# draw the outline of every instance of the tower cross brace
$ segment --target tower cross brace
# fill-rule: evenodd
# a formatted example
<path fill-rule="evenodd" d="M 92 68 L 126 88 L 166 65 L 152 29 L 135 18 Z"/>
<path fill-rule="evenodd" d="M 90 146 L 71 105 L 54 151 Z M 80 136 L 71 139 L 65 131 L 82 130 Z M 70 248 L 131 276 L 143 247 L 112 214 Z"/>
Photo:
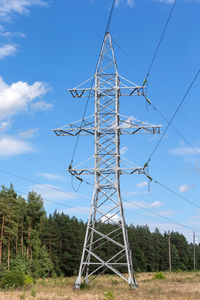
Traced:
<path fill-rule="evenodd" d="M 95 75 L 84 83 L 87 87 L 82 84 L 74 88 L 69 90 L 73 98 L 78 98 L 87 97 L 95 100 L 95 112 L 93 115 L 68 125 L 53 130 L 58 136 L 75 135 L 94 135 L 94 167 L 90 168 L 76 167 L 71 166 L 68 170 L 72 175 L 80 179 L 80 176 L 89 175 L 94 175 L 94 187 L 83 248 L 78 276 L 75 284 L 75 288 L 80 288 L 81 283 L 88 283 L 98 276 L 108 271 L 113 272 L 126 281 L 130 287 L 138 287 L 134 274 L 132 260 L 132 255 L 128 240 L 128 236 L 125 221 L 120 188 L 120 176 L 123 174 L 146 174 L 145 167 L 138 167 L 124 159 L 120 154 L 120 135 L 127 134 L 160 133 L 160 125 L 152 125 L 120 114 L 119 109 L 119 102 L 120 96 L 137 96 L 144 95 L 144 87 L 136 85 L 122 77 L 118 74 L 117 66 L 112 43 L 111 35 L 108 31 L 105 35 L 96 70 Z M 125 168 L 121 166 L 122 162 L 127 164 Z M 105 224 L 108 224 L 107 228 L 105 233 Z M 108 226 L 111 222 L 114 226 Z M 91 81 L 94 85 L 90 86 Z"/>

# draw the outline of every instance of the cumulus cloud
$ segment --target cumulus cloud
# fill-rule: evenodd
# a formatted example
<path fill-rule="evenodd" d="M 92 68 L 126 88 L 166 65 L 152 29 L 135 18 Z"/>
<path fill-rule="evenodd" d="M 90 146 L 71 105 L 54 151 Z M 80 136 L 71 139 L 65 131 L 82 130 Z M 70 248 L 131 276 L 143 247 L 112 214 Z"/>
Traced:
<path fill-rule="evenodd" d="M 35 137 L 35 134 L 40 130 L 37 128 L 33 129 L 29 129 L 24 131 L 19 132 L 18 136 L 23 139 L 29 139 Z"/>
<path fill-rule="evenodd" d="M 38 173 L 38 176 L 40 176 L 47 179 L 59 181 L 63 181 L 64 180 L 63 176 L 57 174 L 47 173 Z"/>
<path fill-rule="evenodd" d="M 170 149 L 169 152 L 171 154 L 179 156 L 190 156 L 196 154 L 197 151 L 200 155 L 200 147 L 178 147 L 176 148 Z"/>
<path fill-rule="evenodd" d="M 146 181 L 139 183 L 136 185 L 138 188 L 142 188 L 148 186 L 148 182 Z"/>
<path fill-rule="evenodd" d="M 162 204 L 163 203 L 159 201 L 155 201 L 150 203 L 146 201 L 124 201 L 123 204 L 123 206 L 125 210 L 129 210 L 130 211 L 132 209 L 137 210 L 135 209 L 139 210 L 142 209 L 159 208 Z M 167 215 L 166 211 L 162 211 L 162 213 L 166 213 Z"/>
<path fill-rule="evenodd" d="M 115 3 L 115 7 L 118 7 L 122 5 L 125 5 L 131 8 L 133 8 L 135 3 L 135 1 L 133 0 L 116 0 Z M 93 4 L 96 0 L 89 0 L 89 3 Z"/>
<path fill-rule="evenodd" d="M 5 58 L 9 56 L 13 56 L 17 51 L 17 45 L 11 44 L 7 44 L 0 47 L 0 59 L 1 59 Z"/>
<path fill-rule="evenodd" d="M 4 137 L 0 137 L 0 158 L 10 157 L 13 156 L 23 154 L 25 154 L 33 151 L 32 147 L 26 142 L 14 137 L 10 136 L 6 136 Z"/>
<path fill-rule="evenodd" d="M 160 207 L 161 206 L 161 202 L 159 201 L 155 201 L 151 203 L 150 206 L 151 207 Z"/>
<path fill-rule="evenodd" d="M 128 152 L 128 147 L 127 146 L 123 146 L 120 150 L 121 155 L 123 155 Z"/>
<path fill-rule="evenodd" d="M 59 210 L 59 212 L 62 212 L 66 214 L 78 214 L 79 219 L 81 214 L 83 216 L 88 216 L 89 210 L 89 208 L 87 207 L 81 206 L 79 207 L 73 207 L 65 209 Z"/>
<path fill-rule="evenodd" d="M 116 213 L 116 215 L 108 213 L 106 215 L 101 218 L 101 221 L 105 223 L 113 223 L 118 224 L 120 220 L 120 218 Z"/>
<path fill-rule="evenodd" d="M 175 0 L 152 0 L 155 2 L 160 2 L 164 3 L 173 4 Z"/>
<path fill-rule="evenodd" d="M 31 110 L 32 112 L 41 111 L 45 111 L 50 110 L 53 106 L 52 104 L 48 103 L 47 103 L 44 101 L 37 101 L 31 104 Z"/>
<path fill-rule="evenodd" d="M 179 192 L 184 193 L 188 192 L 189 190 L 194 189 L 194 185 L 184 184 L 179 187 Z"/>
<path fill-rule="evenodd" d="M 4 131 L 8 130 L 9 126 L 10 126 L 10 122 L 7 120 L 8 121 L 1 122 L 0 125 L 0 132 L 4 132 Z"/>
<path fill-rule="evenodd" d="M 60 189 L 58 186 L 47 184 L 37 184 L 31 187 L 34 191 L 41 195 L 44 200 L 66 200 L 73 199 L 77 198 L 77 196 L 70 192 L 66 192 L 61 190 Z M 30 188 L 29 189 L 30 191 Z"/>
<path fill-rule="evenodd" d="M 127 0 L 126 2 L 129 7 L 133 8 L 134 6 L 134 0 Z"/>
<path fill-rule="evenodd" d="M 0 76 L 0 121 L 8 118 L 20 112 L 27 111 L 33 109 L 35 110 L 34 104 L 38 102 L 34 100 L 42 96 L 47 93 L 48 87 L 45 83 L 41 82 L 36 82 L 31 85 L 26 82 L 20 81 L 11 84 L 10 86 L 5 83 Z M 44 110 L 49 109 L 51 105 L 43 101 L 43 106 L 38 106 L 36 105 L 38 110 Z"/>
<path fill-rule="evenodd" d="M 2 26 L 2 31 L 0 28 L 0 36 L 3 37 L 7 38 L 18 37 L 25 38 L 26 36 L 26 34 L 21 32 L 13 32 L 5 31 Z"/>
<path fill-rule="evenodd" d="M 13 16 L 16 14 L 22 15 L 25 14 L 29 13 L 29 10 L 31 6 L 47 6 L 47 2 L 42 0 L 0 0 L 0 20 L 3 21 L 11 21 Z"/>

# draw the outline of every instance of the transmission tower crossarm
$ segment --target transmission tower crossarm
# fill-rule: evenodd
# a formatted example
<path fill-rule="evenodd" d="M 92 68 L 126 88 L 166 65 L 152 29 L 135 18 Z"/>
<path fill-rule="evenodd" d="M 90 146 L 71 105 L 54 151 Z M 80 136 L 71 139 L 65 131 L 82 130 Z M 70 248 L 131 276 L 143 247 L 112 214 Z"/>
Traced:
<path fill-rule="evenodd" d="M 100 128 L 95 127 L 95 114 L 81 120 L 77 121 L 56 129 L 53 129 L 57 136 L 65 136 L 70 135 L 68 136 L 87 135 L 95 135 L 95 131 L 98 130 L 98 134 L 101 135 L 108 134 L 112 135 L 116 129 L 119 129 L 119 135 L 125 134 L 129 134 L 131 135 L 135 134 L 160 133 L 161 125 L 153 125 L 146 122 L 140 121 L 136 119 L 132 116 L 126 116 L 119 114 L 119 122 L 117 125 L 115 119 L 114 123 L 112 116 L 110 120 L 106 119 L 105 122 L 103 121 L 103 117 L 107 117 L 108 114 L 114 113 L 114 111 L 108 107 L 101 105 L 109 111 L 105 114 L 101 114 L 102 120 L 101 125 L 104 122 L 105 126 Z"/>
<path fill-rule="evenodd" d="M 107 270 L 112 271 L 127 282 L 130 287 L 137 287 L 137 283 L 134 275 L 131 250 L 129 244 L 121 196 L 120 185 L 120 177 L 124 174 L 147 174 L 146 169 L 146 165 L 142 167 L 129 162 L 128 160 L 122 158 L 120 151 L 120 136 L 123 134 L 137 134 L 150 133 L 154 134 L 160 132 L 160 125 L 153 125 L 146 122 L 140 121 L 131 116 L 125 116 L 120 114 L 119 107 L 119 100 L 121 96 L 144 95 L 143 86 L 139 86 L 119 76 L 110 33 L 106 32 L 102 46 L 95 74 L 87 83 L 94 83 L 89 87 L 80 85 L 73 89 L 69 90 L 74 98 L 90 97 L 94 99 L 95 111 L 93 115 L 65 126 L 53 130 L 57 136 L 63 136 L 92 135 L 94 138 L 94 154 L 92 158 L 93 165 L 88 167 L 90 159 L 86 160 L 87 166 L 80 164 L 74 167 L 70 164 L 68 171 L 79 180 L 82 180 L 80 176 L 94 175 L 94 187 L 82 253 L 79 271 L 77 279 L 75 283 L 75 288 L 80 288 L 82 282 L 86 284 Z M 108 227 L 108 231 L 105 234 L 105 224 L 112 223 L 114 227 Z M 108 247 L 114 250 L 105 256 L 104 251 Z"/>

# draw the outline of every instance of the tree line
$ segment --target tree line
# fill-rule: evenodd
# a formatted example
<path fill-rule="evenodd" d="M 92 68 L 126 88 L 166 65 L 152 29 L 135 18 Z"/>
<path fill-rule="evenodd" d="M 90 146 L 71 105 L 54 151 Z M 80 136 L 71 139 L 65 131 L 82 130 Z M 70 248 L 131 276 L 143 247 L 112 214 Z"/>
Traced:
<path fill-rule="evenodd" d="M 0 192 L 0 273 L 9 270 L 20 270 L 27 274 L 37 277 L 54 276 L 69 276 L 76 275 L 78 271 L 86 229 L 86 223 L 78 219 L 56 211 L 48 216 L 45 210 L 42 197 L 33 191 L 28 193 L 27 200 L 16 193 L 12 185 L 9 187 L 2 186 Z M 137 226 L 129 225 L 127 227 L 134 268 L 137 272 L 165 271 L 169 269 L 168 236 L 167 232 L 161 234 L 157 228 L 154 232 L 151 232 L 148 226 Z M 193 270 L 193 255 L 194 245 L 187 242 L 186 238 L 181 234 L 177 232 L 172 232 L 170 236 L 171 244 L 172 270 Z M 108 256 L 114 251 L 113 246 L 99 249 L 101 257 Z M 196 268 L 199 269 L 200 255 L 200 245 L 195 245 L 196 250 Z M 104 224 L 103 229 L 104 233 L 111 231 L 109 227 L 117 226 L 112 224 Z"/>

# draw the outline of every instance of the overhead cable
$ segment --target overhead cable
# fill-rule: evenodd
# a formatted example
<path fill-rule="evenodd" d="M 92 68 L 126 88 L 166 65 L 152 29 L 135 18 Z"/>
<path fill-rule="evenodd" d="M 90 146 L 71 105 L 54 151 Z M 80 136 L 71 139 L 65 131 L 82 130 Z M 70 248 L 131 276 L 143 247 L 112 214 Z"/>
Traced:
<path fill-rule="evenodd" d="M 91 91 L 94 83 L 94 76 L 93 76 L 91 85 L 87 99 L 86 103 L 82 117 L 81 121 L 80 130 L 82 129 L 84 120 L 86 114 L 89 101 L 91 95 Z M 104 36 L 110 29 L 111 21 L 116 0 L 113 0 L 113 1 L 109 16 L 106 26 L 106 28 Z M 78 144 L 80 136 L 78 133 L 76 140 L 74 148 L 72 155 L 71 161 L 69 167 L 70 168 L 72 168 L 72 166 L 77 149 Z M 95 72 L 96 74 L 99 59 L 101 51 L 102 45 L 103 45 L 104 37 L 102 43 L 98 57 L 97 63 L 95 68 Z M 72 187 L 76 193 L 79 189 L 82 181 L 80 181 L 80 183 L 77 189 L 74 188 L 73 179 L 72 179 L 71 183 Z M 73 174 L 72 176 L 74 176 Z"/>
<path fill-rule="evenodd" d="M 130 204 L 146 211 L 159 217 L 166 220 L 171 222 L 182 227 L 186 227 L 185 228 L 195 231 L 193 230 L 195 229 L 189 226 L 178 222 L 174 220 L 164 216 L 160 215 L 160 214 L 149 209 L 139 205 L 134 202 L 129 202 L 131 201 L 124 200 L 124 204 L 126 202 Z"/>
<path fill-rule="evenodd" d="M 199 209 L 200 209 L 200 206 L 199 205 L 195 203 L 183 196 L 172 189 L 170 188 L 166 185 L 160 182 L 156 179 L 152 178 L 152 182 L 153 180 L 154 182 L 162 187 L 175 195 L 185 201 L 189 203 L 195 207 Z"/>
<path fill-rule="evenodd" d="M 160 138 L 154 148 L 150 155 L 148 160 L 147 163 L 150 162 L 151 159 L 161 142 L 167 131 L 175 117 L 185 100 L 187 96 L 195 82 L 200 72 L 200 69 L 199 69 L 194 77 L 187 90 L 184 96 L 180 102 L 178 106 L 168 123 L 168 124 Z"/>
<path fill-rule="evenodd" d="M 150 74 L 152 67 L 154 63 L 159 50 L 160 46 L 165 34 L 169 23 L 173 13 L 177 0 L 175 0 L 170 11 L 170 13 L 167 19 L 167 21 L 165 25 L 164 29 L 162 33 L 157 46 L 154 54 L 149 67 L 146 75 L 144 83 L 148 78 Z"/>

